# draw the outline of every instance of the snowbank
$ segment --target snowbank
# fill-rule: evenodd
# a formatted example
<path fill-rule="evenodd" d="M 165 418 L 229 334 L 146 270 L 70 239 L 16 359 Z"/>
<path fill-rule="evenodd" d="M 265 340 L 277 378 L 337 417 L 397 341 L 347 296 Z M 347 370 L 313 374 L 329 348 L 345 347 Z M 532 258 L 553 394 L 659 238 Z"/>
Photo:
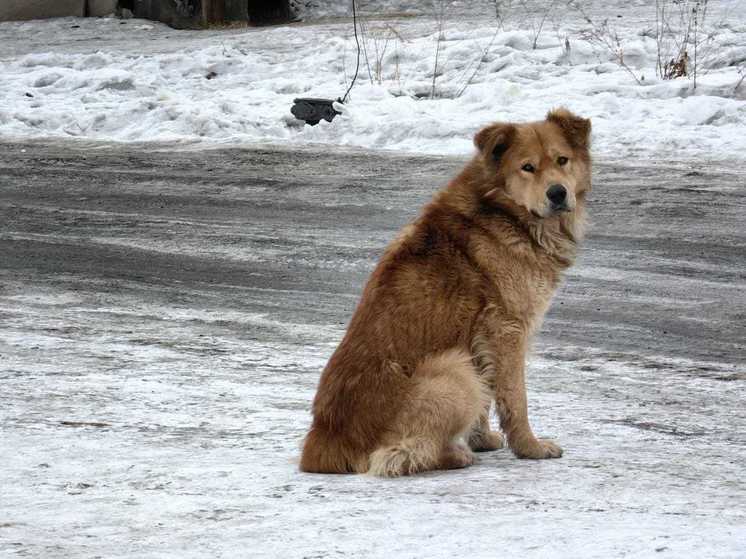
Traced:
<path fill-rule="evenodd" d="M 742 12 L 731 10 L 713 26 L 716 31 L 703 58 L 696 91 L 687 77 L 662 82 L 655 75 L 656 43 L 643 26 L 646 18 L 619 18 L 614 29 L 621 35 L 627 69 L 619 65 L 610 51 L 586 39 L 578 22 L 550 22 L 537 34 L 536 20 L 507 22 L 501 27 L 484 18 L 456 17 L 444 21 L 442 35 L 436 19 L 424 17 L 366 21 L 360 75 L 341 116 L 313 127 L 304 126 L 289 113 L 295 96 L 335 98 L 344 94 L 354 72 L 356 51 L 350 22 L 257 29 L 181 33 L 157 24 L 135 20 L 82 19 L 0 24 L 0 42 L 11 47 L 1 60 L 3 79 L 0 85 L 0 138 L 74 137 L 115 141 L 175 141 L 243 144 L 256 142 L 292 144 L 316 143 L 429 153 L 470 154 L 472 134 L 484 123 L 501 119 L 541 119 L 547 110 L 560 104 L 594 120 L 594 151 L 601 156 L 661 158 L 733 158 L 746 153 L 746 82 L 737 87 L 746 59 L 746 22 Z"/>

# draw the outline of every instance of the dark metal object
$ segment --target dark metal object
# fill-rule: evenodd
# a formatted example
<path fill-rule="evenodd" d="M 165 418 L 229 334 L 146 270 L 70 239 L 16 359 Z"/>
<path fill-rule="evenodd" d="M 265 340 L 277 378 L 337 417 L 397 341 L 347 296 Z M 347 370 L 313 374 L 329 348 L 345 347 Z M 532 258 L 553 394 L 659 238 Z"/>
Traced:
<path fill-rule="evenodd" d="M 295 98 L 294 104 L 291 108 L 291 112 L 297 119 L 305 121 L 308 125 L 317 125 L 321 119 L 331 122 L 337 114 L 342 114 L 333 108 L 333 104 L 336 100 L 313 98 Z"/>
<path fill-rule="evenodd" d="M 290 112 L 299 120 L 302 120 L 312 126 L 318 124 L 321 119 L 331 122 L 337 114 L 342 114 L 333 108 L 334 100 L 313 98 L 296 98 Z M 349 94 L 356 81 L 359 72 L 361 48 L 357 33 L 356 2 L 352 0 L 353 22 L 354 33 L 357 46 L 357 58 L 355 74 L 344 96 L 335 101 L 344 104 L 347 100 Z"/>

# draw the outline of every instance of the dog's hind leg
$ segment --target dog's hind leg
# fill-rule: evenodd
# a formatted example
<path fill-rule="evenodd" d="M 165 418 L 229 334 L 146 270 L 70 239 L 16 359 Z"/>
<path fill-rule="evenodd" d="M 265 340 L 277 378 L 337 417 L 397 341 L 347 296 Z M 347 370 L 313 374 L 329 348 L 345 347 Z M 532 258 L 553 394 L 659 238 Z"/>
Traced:
<path fill-rule="evenodd" d="M 483 452 L 501 449 L 505 446 L 505 441 L 502 434 L 495 431 L 491 431 L 488 418 L 489 410 L 489 405 L 479 422 L 473 427 L 468 437 L 468 443 L 470 448 L 476 452 Z"/>
<path fill-rule="evenodd" d="M 466 467 L 472 465 L 474 461 L 474 456 L 470 449 L 466 446 L 457 442 L 450 442 L 443 450 L 440 455 L 438 462 L 438 469 L 457 469 Z"/>
<path fill-rule="evenodd" d="M 460 350 L 450 350 L 423 360 L 417 367 L 412 377 L 407 400 L 390 431 L 386 443 L 371 454 L 369 474 L 387 477 L 393 477 L 436 469 L 447 469 L 469 466 L 473 461 L 473 454 L 459 439 L 470 432 L 473 426 L 479 422 L 490 401 L 490 394 L 486 386 L 481 382 L 468 353 Z"/>
<path fill-rule="evenodd" d="M 468 437 L 468 444 L 473 451 L 480 452 L 496 450 L 505 447 L 505 439 L 501 433 L 490 430 L 489 415 L 492 399 L 490 399 L 480 420 L 473 427 Z M 489 386 L 490 390 L 494 391 L 496 368 L 496 363 L 491 345 L 484 335 L 476 335 L 472 341 L 471 347 L 472 359 L 483 383 Z"/>

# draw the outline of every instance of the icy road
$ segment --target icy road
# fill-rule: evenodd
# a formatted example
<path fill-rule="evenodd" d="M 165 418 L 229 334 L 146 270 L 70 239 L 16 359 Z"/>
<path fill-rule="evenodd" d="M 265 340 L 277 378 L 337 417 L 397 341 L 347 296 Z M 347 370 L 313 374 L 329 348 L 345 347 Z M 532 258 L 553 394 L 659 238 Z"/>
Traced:
<path fill-rule="evenodd" d="M 593 225 L 577 266 L 570 272 L 537 339 L 529 368 L 530 404 L 535 431 L 562 443 L 566 456 L 553 461 L 518 461 L 507 450 L 484 454 L 473 468 L 394 480 L 299 474 L 296 463 L 320 369 L 342 335 L 365 279 L 386 242 L 463 163 L 459 159 L 267 149 L 171 150 L 162 147 L 27 143 L 0 146 L 0 556 L 60 558 L 321 557 L 441 558 L 449 557 L 746 557 L 746 174 L 737 165 L 598 163 L 590 209 Z"/>

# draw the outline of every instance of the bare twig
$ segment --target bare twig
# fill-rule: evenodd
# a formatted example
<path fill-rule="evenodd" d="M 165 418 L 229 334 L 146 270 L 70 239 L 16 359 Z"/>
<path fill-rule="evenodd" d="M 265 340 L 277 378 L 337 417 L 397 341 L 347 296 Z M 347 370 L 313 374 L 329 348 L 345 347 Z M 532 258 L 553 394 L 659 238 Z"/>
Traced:
<path fill-rule="evenodd" d="M 535 33 L 532 44 L 532 49 L 536 51 L 538 39 L 548 15 L 554 6 L 557 0 L 552 0 L 544 10 L 543 14 Z"/>
<path fill-rule="evenodd" d="M 627 63 L 624 57 L 624 51 L 618 33 L 609 24 L 607 19 L 599 23 L 592 19 L 587 13 L 580 2 L 571 1 L 567 4 L 578 11 L 590 27 L 581 33 L 581 37 L 593 44 L 599 45 L 609 52 L 614 58 L 616 63 L 627 72 L 629 73 L 638 85 L 642 85 L 643 80 Z"/>
<path fill-rule="evenodd" d="M 433 99 L 436 97 L 436 83 L 438 68 L 439 58 L 441 47 L 441 43 L 444 38 L 443 33 L 446 4 L 445 0 L 440 0 L 438 11 L 436 15 L 438 22 L 438 34 L 436 44 L 436 49 L 433 73 L 431 92 L 430 98 Z"/>
<path fill-rule="evenodd" d="M 395 45 L 399 39 L 403 40 L 401 34 L 393 27 L 389 24 L 379 27 L 372 28 L 363 21 L 360 21 L 361 47 L 370 82 L 375 83 L 382 84 L 384 80 L 384 60 L 389 49 L 392 39 Z M 398 71 L 398 50 L 397 48 L 396 62 Z"/>
<path fill-rule="evenodd" d="M 707 72 L 702 67 L 714 42 L 716 28 L 707 24 L 709 0 L 656 0 L 656 41 L 657 51 L 656 72 L 659 77 L 666 80 L 686 76 L 693 80 L 693 89 L 696 89 L 700 75 Z M 669 9 L 671 4 L 679 9 Z"/>
<path fill-rule="evenodd" d="M 400 59 L 398 49 L 398 42 L 395 42 L 395 50 L 394 59 L 395 67 L 394 78 L 396 79 L 398 90 L 401 91 L 401 83 L 400 76 L 401 78 L 400 67 Z"/>
<path fill-rule="evenodd" d="M 367 49 L 366 28 L 364 20 L 360 20 L 359 28 L 362 40 L 361 43 L 366 66 L 371 84 L 373 83 L 373 76 L 370 65 Z"/>
<path fill-rule="evenodd" d="M 466 89 L 472 82 L 478 73 L 499 32 L 499 28 L 495 30 L 493 35 L 485 49 L 483 49 L 474 70 L 468 79 L 458 91 L 455 97 L 458 98 L 464 93 Z"/>
<path fill-rule="evenodd" d="M 663 31 L 662 25 L 665 7 L 665 0 L 656 0 L 656 31 L 655 35 L 657 60 L 656 61 L 656 74 L 660 76 L 663 71 L 662 51 Z"/>
<path fill-rule="evenodd" d="M 385 27 L 394 37 L 395 37 L 400 41 L 403 43 L 408 42 L 400 33 L 399 31 L 390 24 L 386 22 Z"/>
<path fill-rule="evenodd" d="M 512 2 L 512 0 L 494 0 L 495 8 L 495 14 L 498 28 L 504 28 L 504 24 L 507 16 L 510 12 L 510 5 Z"/>
<path fill-rule="evenodd" d="M 733 95 L 735 95 L 742 84 L 746 78 L 746 64 L 740 67 L 738 72 L 741 76 L 739 80 L 736 84 L 733 90 Z"/>

